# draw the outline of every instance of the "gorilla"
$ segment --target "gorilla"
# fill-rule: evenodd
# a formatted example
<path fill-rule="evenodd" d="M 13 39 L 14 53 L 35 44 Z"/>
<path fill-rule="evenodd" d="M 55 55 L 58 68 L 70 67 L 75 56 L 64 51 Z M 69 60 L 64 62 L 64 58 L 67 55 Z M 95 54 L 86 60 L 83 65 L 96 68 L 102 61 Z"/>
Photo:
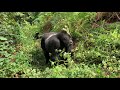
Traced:
<path fill-rule="evenodd" d="M 46 64 L 48 64 L 50 58 L 51 61 L 54 61 L 58 58 L 60 60 L 64 58 L 60 57 L 59 52 L 55 51 L 57 50 L 61 50 L 65 49 L 65 52 L 71 53 L 71 52 L 73 45 L 72 37 L 64 30 L 61 30 L 61 31 L 57 33 L 55 32 L 44 33 L 41 37 L 42 38 L 41 41 L 41 48 L 43 49 L 44 55 L 46 59 Z M 37 38 L 37 37 L 39 33 L 38 34 L 37 32 L 35 37 Z"/>

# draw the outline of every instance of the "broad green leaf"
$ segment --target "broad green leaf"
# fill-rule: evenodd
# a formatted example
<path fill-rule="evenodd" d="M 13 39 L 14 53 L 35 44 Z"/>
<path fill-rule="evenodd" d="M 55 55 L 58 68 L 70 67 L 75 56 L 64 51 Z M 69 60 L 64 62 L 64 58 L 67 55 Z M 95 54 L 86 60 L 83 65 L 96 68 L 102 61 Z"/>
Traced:
<path fill-rule="evenodd" d="M 7 40 L 7 38 L 0 36 L 0 40 L 4 40 L 2 41 Z"/>

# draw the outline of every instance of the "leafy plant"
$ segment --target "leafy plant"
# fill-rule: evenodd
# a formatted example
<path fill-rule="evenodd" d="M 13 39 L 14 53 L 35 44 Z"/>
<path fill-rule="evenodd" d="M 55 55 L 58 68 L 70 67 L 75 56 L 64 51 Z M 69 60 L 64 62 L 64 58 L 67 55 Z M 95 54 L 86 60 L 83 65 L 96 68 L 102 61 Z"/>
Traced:
<path fill-rule="evenodd" d="M 1 12 L 0 15 L 0 67 L 0 77 L 8 78 L 35 78 L 33 77 L 40 78 L 94 78 L 115 78 L 120 77 L 120 23 L 118 22 L 108 24 L 104 21 L 100 21 L 95 24 L 99 24 L 95 28 L 92 26 L 95 19 L 96 12 L 95 14 L 95 12 Z M 73 38 L 74 42 L 73 54 L 72 58 L 69 53 L 63 53 L 65 59 L 66 57 L 68 63 L 64 63 L 69 66 L 67 67 L 62 64 L 55 65 L 51 66 L 45 64 L 45 58 L 42 51 L 40 44 L 40 39 L 35 41 L 34 38 L 35 33 L 38 32 L 42 35 L 44 32 L 43 28 L 46 24 L 47 22 L 51 22 L 52 26 L 52 28 L 50 31 L 58 32 L 59 31 L 63 28 L 67 27 L 69 32 Z"/>

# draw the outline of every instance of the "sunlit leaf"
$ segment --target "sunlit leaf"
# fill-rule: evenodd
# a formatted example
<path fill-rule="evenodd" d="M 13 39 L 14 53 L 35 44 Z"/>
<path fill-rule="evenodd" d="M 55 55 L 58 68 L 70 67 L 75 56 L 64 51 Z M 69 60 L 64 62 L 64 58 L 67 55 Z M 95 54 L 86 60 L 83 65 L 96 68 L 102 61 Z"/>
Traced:
<path fill-rule="evenodd" d="M 0 40 L 5 41 L 8 39 L 2 36 L 0 36 Z"/>

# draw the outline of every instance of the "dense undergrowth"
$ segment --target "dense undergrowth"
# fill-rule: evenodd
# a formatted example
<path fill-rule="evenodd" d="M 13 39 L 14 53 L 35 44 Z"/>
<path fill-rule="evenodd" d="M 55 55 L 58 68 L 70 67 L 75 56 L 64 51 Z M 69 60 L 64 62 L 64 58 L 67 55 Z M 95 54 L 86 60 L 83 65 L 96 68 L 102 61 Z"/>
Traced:
<path fill-rule="evenodd" d="M 103 21 L 100 21 L 96 24 L 100 25 L 97 27 L 93 27 L 93 22 L 95 18 L 96 13 L 94 12 L 1 12 L 0 15 L 0 27 L 1 25 L 0 32 L 0 77 L 9 78 L 119 78 L 120 76 L 120 22 L 111 23 L 107 23 Z M 45 64 L 45 58 L 42 52 L 42 50 L 40 46 L 40 40 L 36 40 L 35 41 L 34 36 L 36 32 L 40 32 L 42 35 L 45 31 L 43 27 L 47 22 L 51 22 L 52 26 L 51 31 L 53 31 L 57 32 L 62 28 L 66 26 L 69 28 L 69 32 L 76 41 L 76 45 L 74 49 L 74 57 L 72 58 L 68 55 L 66 53 L 66 57 L 68 57 L 68 65 L 67 69 L 64 65 L 59 65 L 50 67 L 50 66 Z"/>

